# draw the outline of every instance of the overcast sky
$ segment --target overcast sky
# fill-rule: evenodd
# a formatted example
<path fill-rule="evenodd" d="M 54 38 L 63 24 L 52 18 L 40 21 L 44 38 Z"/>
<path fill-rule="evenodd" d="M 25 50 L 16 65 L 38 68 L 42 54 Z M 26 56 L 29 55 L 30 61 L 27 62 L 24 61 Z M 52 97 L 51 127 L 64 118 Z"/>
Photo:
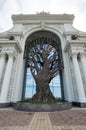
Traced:
<path fill-rule="evenodd" d="M 65 13 L 70 14 L 74 14 L 75 16 L 75 17 L 74 21 L 73 26 L 79 30 L 86 32 L 86 0 L 0 0 L 0 32 L 3 32 L 9 29 L 13 26 L 12 22 L 11 17 L 13 14 L 34 14 L 32 13 L 36 14 L 38 12 L 43 12 L 41 11 L 50 12 L 52 14 L 61 14 Z"/>

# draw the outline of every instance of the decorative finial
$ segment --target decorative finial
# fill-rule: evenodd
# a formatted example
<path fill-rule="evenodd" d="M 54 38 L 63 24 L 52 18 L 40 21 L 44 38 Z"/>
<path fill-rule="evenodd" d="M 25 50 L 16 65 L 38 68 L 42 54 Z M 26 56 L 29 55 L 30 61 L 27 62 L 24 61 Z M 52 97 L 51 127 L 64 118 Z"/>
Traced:
<path fill-rule="evenodd" d="M 51 13 L 49 12 L 47 12 L 43 11 L 41 12 L 37 12 L 37 14 L 46 15 Z"/>

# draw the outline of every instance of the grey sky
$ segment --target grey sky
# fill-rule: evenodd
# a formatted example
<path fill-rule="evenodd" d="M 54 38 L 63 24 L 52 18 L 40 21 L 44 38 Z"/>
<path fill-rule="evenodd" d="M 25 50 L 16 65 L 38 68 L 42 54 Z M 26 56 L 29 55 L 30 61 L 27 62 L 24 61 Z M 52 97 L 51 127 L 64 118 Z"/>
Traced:
<path fill-rule="evenodd" d="M 0 0 L 0 11 L 2 9 L 4 4 L 6 0 Z"/>
<path fill-rule="evenodd" d="M 70 14 L 74 14 L 75 16 L 75 18 L 73 26 L 78 29 L 84 31 L 86 31 L 86 0 L 0 0 L 0 32 L 1 32 L 5 31 L 9 29 L 13 26 L 11 18 L 12 14 L 21 14 L 19 13 L 26 14 L 35 13 L 40 12 L 44 10 L 44 11 L 49 12 L 53 14 L 55 13 L 56 14 L 61 14 L 65 13 Z"/>

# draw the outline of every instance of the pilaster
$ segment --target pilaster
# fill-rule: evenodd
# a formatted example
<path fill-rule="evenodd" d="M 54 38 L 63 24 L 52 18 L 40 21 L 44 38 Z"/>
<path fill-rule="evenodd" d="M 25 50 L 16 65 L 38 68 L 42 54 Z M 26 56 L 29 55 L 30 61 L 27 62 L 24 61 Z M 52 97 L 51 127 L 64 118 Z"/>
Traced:
<path fill-rule="evenodd" d="M 81 62 L 84 75 L 86 81 L 86 52 L 81 52 L 80 55 Z"/>
<path fill-rule="evenodd" d="M 1 53 L 0 54 L 0 91 L 1 89 L 1 83 L 2 75 L 4 67 L 5 61 L 5 52 Z"/>
<path fill-rule="evenodd" d="M 7 102 L 7 97 L 9 85 L 11 76 L 12 68 L 14 56 L 13 53 L 8 53 L 8 61 L 5 73 L 4 78 L 2 85 L 1 96 L 1 102 L 3 103 Z"/>
<path fill-rule="evenodd" d="M 72 57 L 74 68 L 76 81 L 77 85 L 77 89 L 79 98 L 79 102 L 86 102 L 86 99 L 84 89 L 81 75 L 79 66 L 77 58 L 77 53 L 72 53 Z"/>

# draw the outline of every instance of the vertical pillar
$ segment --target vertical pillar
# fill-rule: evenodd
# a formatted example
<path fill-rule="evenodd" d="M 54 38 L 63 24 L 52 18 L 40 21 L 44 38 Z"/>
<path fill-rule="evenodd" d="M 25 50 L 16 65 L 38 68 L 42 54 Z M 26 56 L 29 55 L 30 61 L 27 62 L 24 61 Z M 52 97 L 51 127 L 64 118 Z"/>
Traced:
<path fill-rule="evenodd" d="M 13 62 L 13 58 L 14 58 L 13 54 L 8 54 L 8 61 L 5 73 L 4 78 L 2 85 L 1 96 L 1 102 L 5 103 L 7 101 L 7 97 L 9 86 L 11 75 L 12 68 Z"/>
<path fill-rule="evenodd" d="M 0 82 L 1 84 L 1 80 L 4 67 L 5 61 L 5 54 L 3 53 L 4 54 L 0 54 L 1 58 L 0 56 Z M 1 85 L 0 83 L 0 87 L 1 89 Z"/>
<path fill-rule="evenodd" d="M 72 58 L 74 66 L 75 76 L 77 85 L 77 89 L 79 98 L 79 102 L 86 102 L 86 99 L 84 89 L 82 80 L 80 71 L 78 62 L 77 58 L 77 54 L 74 53 L 72 56 Z"/>
<path fill-rule="evenodd" d="M 81 61 L 83 69 L 85 79 L 86 81 L 86 57 L 85 53 L 80 53 L 81 57 Z"/>

